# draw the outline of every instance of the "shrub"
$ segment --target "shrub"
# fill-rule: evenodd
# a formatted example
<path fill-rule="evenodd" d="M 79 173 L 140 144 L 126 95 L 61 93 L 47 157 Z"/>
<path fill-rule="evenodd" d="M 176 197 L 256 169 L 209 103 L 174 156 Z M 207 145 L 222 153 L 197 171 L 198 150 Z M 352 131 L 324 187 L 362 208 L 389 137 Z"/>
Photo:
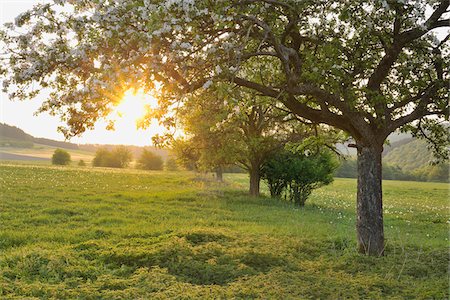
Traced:
<path fill-rule="evenodd" d="M 70 155 L 67 151 L 60 149 L 56 149 L 53 154 L 52 157 L 52 164 L 57 165 L 67 165 L 70 163 L 71 159 Z"/>
<path fill-rule="evenodd" d="M 81 159 L 78 163 L 78 166 L 85 167 L 83 166 L 87 166 L 86 165 L 85 161 Z"/>
<path fill-rule="evenodd" d="M 163 162 L 162 157 L 146 149 L 144 149 L 138 161 L 138 167 L 142 169 L 149 170 L 162 170 L 163 168 Z"/>
<path fill-rule="evenodd" d="M 169 157 L 165 162 L 164 168 L 168 171 L 177 171 L 178 169 L 178 165 L 176 159 L 174 158 Z"/>
<path fill-rule="evenodd" d="M 118 146 L 111 151 L 111 163 L 110 167 L 124 168 L 128 166 L 132 159 L 132 154 L 130 150 L 124 146 Z"/>
<path fill-rule="evenodd" d="M 323 185 L 330 184 L 333 180 L 333 173 L 337 166 L 334 157 L 330 151 L 322 151 L 312 152 L 308 150 L 304 151 L 281 150 L 273 155 L 263 166 L 262 171 L 262 178 L 266 180 L 272 197 L 281 197 L 282 195 L 299 206 L 303 206 L 313 190 Z"/>
<path fill-rule="evenodd" d="M 94 167 L 104 167 L 123 168 L 127 167 L 131 161 L 132 157 L 130 150 L 123 146 L 119 146 L 114 149 L 110 151 L 105 148 L 98 149 L 92 163 Z"/>
<path fill-rule="evenodd" d="M 92 162 L 92 165 L 95 167 L 99 167 L 106 166 L 108 161 L 111 154 L 106 148 L 99 148 L 98 150 L 97 148 L 96 154 Z"/>

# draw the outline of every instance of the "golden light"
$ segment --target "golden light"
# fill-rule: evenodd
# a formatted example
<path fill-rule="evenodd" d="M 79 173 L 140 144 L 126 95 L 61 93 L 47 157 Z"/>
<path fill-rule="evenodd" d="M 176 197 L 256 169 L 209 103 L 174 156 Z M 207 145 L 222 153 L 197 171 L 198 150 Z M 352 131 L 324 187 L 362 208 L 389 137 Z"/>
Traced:
<path fill-rule="evenodd" d="M 116 106 L 115 110 L 118 116 L 123 121 L 127 123 L 132 123 L 137 125 L 147 114 L 150 110 L 158 108 L 158 101 L 152 95 L 144 93 L 145 92 L 141 89 L 137 90 L 129 90 L 125 92 L 123 97 L 119 104 Z"/>
<path fill-rule="evenodd" d="M 102 122 L 103 126 L 99 125 L 96 130 L 85 134 L 85 136 L 90 135 L 95 139 L 97 143 L 135 145 L 144 146 L 152 144 L 151 138 L 157 134 L 163 134 L 165 130 L 164 126 L 159 125 L 157 120 L 153 119 L 147 120 L 145 129 L 139 127 L 140 122 L 147 118 L 150 112 L 154 109 L 158 109 L 158 101 L 153 95 L 146 93 L 141 89 L 130 89 L 123 94 L 118 100 L 118 104 L 113 107 L 110 116 Z M 114 121 L 114 127 L 110 126 L 110 121 Z M 110 97 L 117 97 L 111 93 Z M 103 131 L 100 127 L 104 127 Z"/>

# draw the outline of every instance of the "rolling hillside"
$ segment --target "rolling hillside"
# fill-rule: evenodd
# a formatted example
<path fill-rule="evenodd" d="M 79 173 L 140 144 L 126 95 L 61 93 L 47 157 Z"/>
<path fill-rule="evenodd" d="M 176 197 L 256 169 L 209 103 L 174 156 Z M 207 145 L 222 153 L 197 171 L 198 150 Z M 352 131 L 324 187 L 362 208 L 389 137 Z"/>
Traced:
<path fill-rule="evenodd" d="M 384 147 L 383 158 L 383 179 L 426 181 L 449 182 L 449 163 L 442 163 L 438 165 L 432 165 L 433 159 L 433 153 L 428 149 L 427 144 L 424 140 L 415 139 L 409 135 L 403 134 L 397 134 L 389 137 L 391 143 Z M 357 172 L 356 155 L 351 155 L 341 162 L 341 166 L 336 173 L 336 177 L 352 178 L 356 178 Z"/>
<path fill-rule="evenodd" d="M 402 170 L 406 171 L 410 171 L 430 165 L 433 160 L 432 152 L 427 148 L 427 143 L 423 140 L 413 139 L 409 139 L 404 143 L 400 143 L 391 149 L 384 157 L 384 162 L 401 167 Z"/>
<path fill-rule="evenodd" d="M 45 138 L 37 138 L 25 132 L 19 128 L 5 124 L 0 123 L 0 160 L 40 161 L 49 161 L 55 149 L 60 148 L 67 150 L 71 155 L 72 161 L 76 161 L 83 160 L 89 163 L 93 158 L 97 149 L 102 148 L 112 149 L 117 145 L 87 144 L 76 144 L 68 142 L 52 140 Z M 135 159 L 139 157 L 144 148 L 146 148 L 161 156 L 165 160 L 168 156 L 168 151 L 164 149 L 157 149 L 154 147 L 142 147 L 126 145 L 133 155 Z"/>

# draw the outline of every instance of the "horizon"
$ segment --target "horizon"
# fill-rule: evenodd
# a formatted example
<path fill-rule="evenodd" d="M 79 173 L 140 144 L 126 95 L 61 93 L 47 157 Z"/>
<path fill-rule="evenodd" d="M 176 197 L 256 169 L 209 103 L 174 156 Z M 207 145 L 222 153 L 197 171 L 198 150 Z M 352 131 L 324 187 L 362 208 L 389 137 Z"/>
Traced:
<path fill-rule="evenodd" d="M 84 145 L 105 146 L 117 146 L 138 147 L 144 147 L 142 148 L 148 147 L 166 150 L 166 148 L 153 145 L 154 144 L 145 145 L 141 146 L 141 145 L 126 144 L 120 143 L 95 143 L 85 142 L 79 143 L 71 141 L 72 140 L 60 139 L 48 138 L 48 137 L 31 134 L 22 128 L 18 126 L 6 123 L 0 120 L 0 124 L 17 128 L 21 130 L 26 134 L 30 135 L 34 138 L 41 139 L 48 139 L 54 141 L 77 145 L 80 146 Z"/>

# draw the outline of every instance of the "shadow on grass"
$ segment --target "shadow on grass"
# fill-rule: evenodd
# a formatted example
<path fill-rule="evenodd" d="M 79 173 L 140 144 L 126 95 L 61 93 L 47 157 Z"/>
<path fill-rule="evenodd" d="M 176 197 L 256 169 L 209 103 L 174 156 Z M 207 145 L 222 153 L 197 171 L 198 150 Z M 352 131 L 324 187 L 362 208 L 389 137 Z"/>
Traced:
<path fill-rule="evenodd" d="M 141 268 L 159 267 L 167 269 L 169 274 L 173 275 L 180 281 L 197 285 L 225 285 L 241 277 L 254 275 L 268 272 L 274 267 L 278 267 L 288 264 L 285 259 L 270 253 L 260 253 L 256 251 L 234 253 L 230 248 L 224 246 L 235 238 L 214 232 L 202 231 L 198 232 L 191 232 L 172 237 L 151 249 L 118 249 L 98 251 L 97 247 L 79 248 L 88 251 L 92 250 L 98 253 L 101 260 L 110 268 L 128 268 L 130 274 Z"/>

